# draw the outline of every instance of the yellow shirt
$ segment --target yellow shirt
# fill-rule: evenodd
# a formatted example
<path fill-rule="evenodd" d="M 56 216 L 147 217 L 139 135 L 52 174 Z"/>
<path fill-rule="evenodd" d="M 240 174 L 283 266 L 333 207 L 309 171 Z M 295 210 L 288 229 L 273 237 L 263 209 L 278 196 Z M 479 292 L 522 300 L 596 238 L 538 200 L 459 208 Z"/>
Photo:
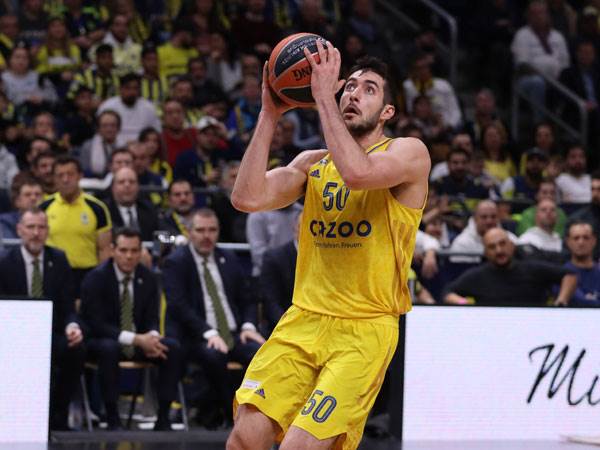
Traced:
<path fill-rule="evenodd" d="M 384 322 L 397 325 L 397 317 L 411 309 L 411 299 L 407 282 L 414 249 L 416 233 L 422 214 L 422 209 L 414 209 L 402 205 L 394 198 L 389 189 L 351 190 L 346 187 L 329 155 L 310 168 L 306 191 L 305 204 L 299 237 L 298 254 L 293 303 L 300 308 L 323 314 L 346 318 L 369 319 L 380 319 Z M 392 140 L 388 138 L 366 150 L 368 153 L 385 151 Z"/>
<path fill-rule="evenodd" d="M 484 162 L 484 167 L 487 172 L 490 175 L 500 182 L 501 182 L 508 178 L 512 177 L 516 175 L 516 168 L 514 164 L 510 158 L 507 158 L 503 161 L 493 161 L 487 158 Z"/>
<path fill-rule="evenodd" d="M 167 79 L 173 76 L 188 73 L 187 65 L 189 60 L 198 56 L 198 52 L 192 48 L 182 48 L 174 47 L 169 41 L 163 45 L 159 46 L 157 50 L 159 61 L 159 70 L 161 77 L 166 77 Z"/>
<path fill-rule="evenodd" d="M 109 212 L 105 204 L 91 195 L 83 193 L 72 203 L 68 203 L 61 197 L 60 193 L 56 193 L 40 204 L 40 208 L 44 210 L 48 216 L 49 230 L 48 245 L 56 247 L 64 251 L 72 268 L 77 269 L 82 269 L 94 267 L 99 263 L 97 252 L 97 236 L 101 233 L 111 229 L 112 225 Z"/>

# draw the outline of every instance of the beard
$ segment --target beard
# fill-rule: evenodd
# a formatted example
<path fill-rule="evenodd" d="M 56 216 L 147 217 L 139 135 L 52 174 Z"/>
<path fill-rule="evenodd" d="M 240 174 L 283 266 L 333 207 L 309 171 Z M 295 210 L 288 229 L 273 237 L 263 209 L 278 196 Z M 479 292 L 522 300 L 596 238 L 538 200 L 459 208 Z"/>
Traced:
<path fill-rule="evenodd" d="M 353 122 L 346 122 L 347 128 L 351 135 L 356 138 L 364 136 L 376 129 L 379 119 L 381 113 L 383 109 L 383 106 L 379 111 L 366 118 L 356 117 L 357 121 Z"/>

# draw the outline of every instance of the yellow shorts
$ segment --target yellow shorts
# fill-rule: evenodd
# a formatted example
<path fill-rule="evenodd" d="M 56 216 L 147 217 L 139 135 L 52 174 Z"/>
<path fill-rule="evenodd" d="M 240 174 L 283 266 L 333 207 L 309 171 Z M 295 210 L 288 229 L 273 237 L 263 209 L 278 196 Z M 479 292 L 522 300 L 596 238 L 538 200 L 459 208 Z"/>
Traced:
<path fill-rule="evenodd" d="M 380 389 L 388 366 L 396 348 L 398 337 L 398 319 L 386 316 L 384 320 L 367 320 L 345 319 L 311 312 L 292 306 L 283 316 L 269 339 L 258 351 L 247 370 L 241 386 L 237 391 L 234 403 L 234 414 L 239 404 L 251 404 L 280 425 L 282 432 L 278 438 L 279 443 L 291 425 L 299 427 L 321 440 L 340 435 L 334 448 L 341 449 L 356 449 L 360 442 L 367 417 Z"/>

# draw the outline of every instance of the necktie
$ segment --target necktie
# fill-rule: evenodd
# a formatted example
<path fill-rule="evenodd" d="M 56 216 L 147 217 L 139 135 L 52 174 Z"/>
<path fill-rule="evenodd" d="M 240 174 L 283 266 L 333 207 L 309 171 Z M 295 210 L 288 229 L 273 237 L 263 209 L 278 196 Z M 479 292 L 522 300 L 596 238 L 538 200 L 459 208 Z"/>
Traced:
<path fill-rule="evenodd" d="M 133 307 L 128 285 L 132 278 L 127 274 L 122 281 L 123 289 L 121 295 L 121 330 L 134 332 L 133 319 Z M 122 348 L 123 354 L 129 359 L 133 357 L 134 353 L 134 347 L 131 345 L 127 345 Z"/>
<path fill-rule="evenodd" d="M 128 222 L 127 226 L 131 228 L 138 228 L 138 225 L 133 213 L 133 208 L 130 207 L 128 208 L 127 209 Z"/>
<path fill-rule="evenodd" d="M 43 297 L 43 283 L 42 276 L 40 268 L 40 261 L 38 257 L 33 260 L 33 268 L 31 284 L 31 294 L 33 298 L 39 298 Z"/>
<path fill-rule="evenodd" d="M 219 296 L 215 282 L 207 266 L 207 258 L 203 258 L 203 263 L 204 279 L 206 288 L 212 301 L 214 311 L 217 323 L 217 327 L 219 334 L 223 339 L 227 345 L 229 349 L 232 349 L 234 341 L 227 320 L 221 298 Z"/>

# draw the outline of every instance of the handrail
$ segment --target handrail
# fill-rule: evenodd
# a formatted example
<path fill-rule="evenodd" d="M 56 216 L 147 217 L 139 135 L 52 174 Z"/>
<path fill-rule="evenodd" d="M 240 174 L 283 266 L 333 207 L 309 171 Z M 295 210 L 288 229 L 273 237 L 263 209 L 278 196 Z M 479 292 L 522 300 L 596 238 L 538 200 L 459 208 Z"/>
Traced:
<path fill-rule="evenodd" d="M 450 65 L 449 81 L 454 86 L 456 85 L 457 73 L 458 41 L 458 28 L 456 19 L 437 4 L 430 0 L 418 0 L 443 20 L 447 22 L 450 33 L 450 47 L 440 41 L 437 42 L 441 50 L 449 55 Z M 422 27 L 398 8 L 395 3 L 388 0 L 377 0 L 377 4 L 386 11 L 400 20 L 410 27 L 414 31 L 419 31 Z"/>
<path fill-rule="evenodd" d="M 517 82 L 519 77 L 518 71 L 514 70 L 514 75 L 512 93 L 512 99 L 511 126 L 514 140 L 518 140 L 519 133 L 518 129 L 519 117 L 519 97 L 531 104 L 572 136 L 579 139 L 582 146 L 587 150 L 588 142 L 588 130 L 589 118 L 585 100 L 579 96 L 560 82 L 527 63 L 522 63 L 518 66 L 534 73 L 543 78 L 546 83 L 550 85 L 567 99 L 576 105 L 579 111 L 580 119 L 579 132 L 574 128 L 563 120 L 563 119 L 543 105 L 534 105 L 530 99 L 524 93 L 519 91 Z"/>

